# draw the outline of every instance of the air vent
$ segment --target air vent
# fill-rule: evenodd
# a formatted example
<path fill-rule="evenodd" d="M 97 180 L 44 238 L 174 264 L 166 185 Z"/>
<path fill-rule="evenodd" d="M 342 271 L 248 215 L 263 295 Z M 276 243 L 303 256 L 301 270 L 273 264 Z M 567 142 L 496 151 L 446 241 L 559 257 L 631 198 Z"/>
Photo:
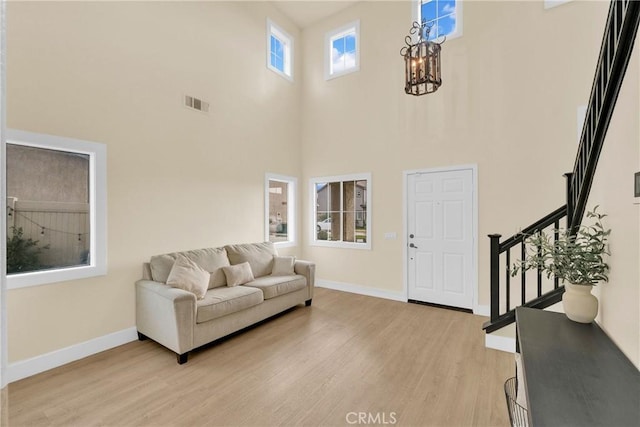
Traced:
<path fill-rule="evenodd" d="M 204 112 L 208 112 L 209 110 L 209 103 L 197 98 L 187 95 L 185 95 L 184 100 L 185 106 L 192 109 Z"/>

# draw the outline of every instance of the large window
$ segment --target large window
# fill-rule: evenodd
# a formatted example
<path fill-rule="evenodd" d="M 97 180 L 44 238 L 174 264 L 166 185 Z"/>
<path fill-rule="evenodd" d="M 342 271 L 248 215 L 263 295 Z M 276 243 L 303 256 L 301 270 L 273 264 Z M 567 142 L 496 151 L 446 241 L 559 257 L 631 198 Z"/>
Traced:
<path fill-rule="evenodd" d="M 7 204 L 7 272 L 9 288 L 22 287 L 105 274 L 106 270 L 106 147 L 96 143 L 18 131 L 7 131 L 6 182 Z"/>
<path fill-rule="evenodd" d="M 317 245 L 371 249 L 371 213 L 369 208 L 371 197 L 371 179 L 370 174 L 358 174 L 334 177 L 316 178 L 311 180 L 311 194 L 313 194 L 313 243 Z"/>
<path fill-rule="evenodd" d="M 265 220 L 266 240 L 282 247 L 295 245 L 296 211 L 295 212 L 296 200 L 296 190 L 297 178 L 273 174 L 267 174 L 265 181 Z"/>
<path fill-rule="evenodd" d="M 326 34 L 325 41 L 325 78 L 329 79 L 353 72 L 359 70 L 359 59 L 360 55 L 359 38 L 359 21 L 356 21 L 340 28 L 333 30 Z"/>
<path fill-rule="evenodd" d="M 429 34 L 429 39 L 434 39 L 445 36 L 448 40 L 462 35 L 462 0 L 417 0 L 417 21 L 426 20 L 431 27 Z"/>
<path fill-rule="evenodd" d="M 293 38 L 270 20 L 267 20 L 267 64 L 268 68 L 290 80 L 293 80 Z"/>

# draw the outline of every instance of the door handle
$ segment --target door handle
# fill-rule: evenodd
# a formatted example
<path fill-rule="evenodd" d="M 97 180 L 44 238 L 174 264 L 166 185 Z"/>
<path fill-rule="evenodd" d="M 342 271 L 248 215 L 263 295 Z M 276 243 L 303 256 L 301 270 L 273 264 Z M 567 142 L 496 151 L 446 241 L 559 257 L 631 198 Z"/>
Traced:
<path fill-rule="evenodd" d="M 412 248 L 417 248 L 415 249 L 419 248 L 413 244 L 415 243 L 410 243 L 409 247 L 410 246 Z"/>

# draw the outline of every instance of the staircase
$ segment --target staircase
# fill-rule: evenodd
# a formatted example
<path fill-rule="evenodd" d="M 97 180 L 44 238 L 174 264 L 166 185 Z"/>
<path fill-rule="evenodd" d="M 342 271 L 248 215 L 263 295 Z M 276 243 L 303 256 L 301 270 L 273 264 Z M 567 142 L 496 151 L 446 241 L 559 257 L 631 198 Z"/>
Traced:
<path fill-rule="evenodd" d="M 633 48 L 640 21 L 640 1 L 626 0 L 613 0 L 610 5 L 583 128 L 576 158 L 572 172 L 566 174 L 566 204 L 502 242 L 500 234 L 490 234 L 490 320 L 483 325 L 485 332 L 489 333 L 515 322 L 515 306 L 522 306 L 543 309 L 560 301 L 564 290 L 556 277 L 550 280 L 544 279 L 541 271 L 530 273 L 522 272 L 517 279 L 510 276 L 510 267 L 513 263 L 512 252 L 516 253 L 517 259 L 523 258 L 526 251 L 526 236 L 543 231 L 554 234 L 557 241 L 560 222 L 566 218 L 566 228 L 575 234 L 580 225 L 583 217 L 598 161 Z M 536 286 L 530 285 L 532 278 Z M 513 304 L 514 298 L 519 304 Z"/>

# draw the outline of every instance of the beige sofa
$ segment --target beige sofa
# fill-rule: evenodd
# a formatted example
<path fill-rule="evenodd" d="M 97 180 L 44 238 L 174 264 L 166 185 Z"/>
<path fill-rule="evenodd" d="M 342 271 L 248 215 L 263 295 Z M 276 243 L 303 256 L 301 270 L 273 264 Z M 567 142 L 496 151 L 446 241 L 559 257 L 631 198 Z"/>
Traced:
<path fill-rule="evenodd" d="M 249 326 L 304 302 L 307 306 L 311 305 L 314 286 L 315 264 L 307 261 L 293 260 L 293 271 L 272 271 L 285 257 L 279 257 L 271 242 L 250 244 L 228 245 L 224 247 L 203 249 L 154 256 L 143 267 L 143 279 L 136 282 L 136 320 L 139 340 L 150 338 L 175 352 L 180 365 L 187 362 L 189 351 Z M 194 293 L 166 284 L 175 261 L 183 256 L 192 261 L 208 273 L 208 289 L 201 300 Z M 227 276 L 232 268 L 246 267 L 239 264 L 248 263 L 255 279 L 238 286 L 227 286 Z"/>

